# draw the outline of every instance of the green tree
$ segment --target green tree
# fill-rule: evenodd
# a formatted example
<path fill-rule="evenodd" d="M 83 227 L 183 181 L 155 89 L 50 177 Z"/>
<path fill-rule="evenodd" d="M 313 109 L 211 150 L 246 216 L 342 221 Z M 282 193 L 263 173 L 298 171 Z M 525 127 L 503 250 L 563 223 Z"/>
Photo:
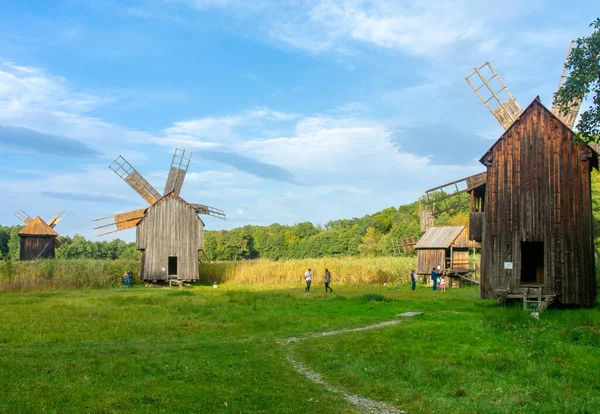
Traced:
<path fill-rule="evenodd" d="M 593 34 L 588 37 L 578 38 L 567 60 L 566 67 L 570 72 L 569 77 L 554 96 L 555 102 L 564 114 L 568 113 L 570 108 L 583 99 L 591 92 L 593 93 L 592 106 L 586 111 L 581 114 L 581 118 L 577 126 L 580 138 L 586 142 L 597 142 L 600 137 L 600 17 L 589 26 L 594 28 Z"/>
<path fill-rule="evenodd" d="M 8 247 L 9 253 L 8 258 L 12 260 L 17 260 L 19 257 L 19 252 L 20 242 L 19 238 L 18 233 L 24 226 L 14 226 L 11 230 L 9 239 L 8 243 Z"/>
<path fill-rule="evenodd" d="M 380 237 L 377 233 L 373 227 L 368 227 L 366 232 L 362 239 L 362 243 L 359 247 L 361 256 L 373 257 L 377 254 L 377 245 Z"/>

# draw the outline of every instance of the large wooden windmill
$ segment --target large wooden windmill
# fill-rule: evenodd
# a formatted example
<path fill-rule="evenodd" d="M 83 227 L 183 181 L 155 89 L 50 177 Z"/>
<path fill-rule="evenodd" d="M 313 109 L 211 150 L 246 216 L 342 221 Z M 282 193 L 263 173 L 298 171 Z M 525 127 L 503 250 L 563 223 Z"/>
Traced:
<path fill-rule="evenodd" d="M 522 299 L 525 307 L 531 302 L 556 301 L 566 305 L 593 306 L 596 296 L 594 256 L 594 220 L 591 208 L 591 170 L 598 167 L 597 149 L 575 141 L 575 134 L 572 130 L 581 102 L 573 102 L 567 113 L 560 112 L 557 107 L 548 110 L 537 97 L 524 110 L 488 62 L 466 77 L 467 82 L 498 121 L 505 131 L 479 161 L 487 168 L 484 182 L 471 190 L 470 240 L 482 241 L 480 297 L 492 299 Z M 564 69 L 559 84 L 559 89 L 567 76 Z"/>
<path fill-rule="evenodd" d="M 28 260 L 36 260 L 42 258 L 51 259 L 55 257 L 55 249 L 61 245 L 57 238 L 59 234 L 53 229 L 64 217 L 67 212 L 63 209 L 52 216 L 48 222 L 46 222 L 38 216 L 32 218 L 21 209 L 14 215 L 20 220 L 25 223 L 25 227 L 19 231 L 20 247 L 19 260 L 23 261 Z"/>
<path fill-rule="evenodd" d="M 101 236 L 130 228 L 136 227 L 136 248 L 142 251 L 139 278 L 146 281 L 166 281 L 172 279 L 183 281 L 193 281 L 198 279 L 198 253 L 204 249 L 204 224 L 197 214 L 203 214 L 225 219 L 225 213 L 221 210 L 201 204 L 189 204 L 179 196 L 191 159 L 192 154 L 176 148 L 162 197 L 125 158 L 119 156 L 109 167 L 143 198 L 150 206 L 139 209 L 94 220 L 98 224 L 95 228 Z"/>

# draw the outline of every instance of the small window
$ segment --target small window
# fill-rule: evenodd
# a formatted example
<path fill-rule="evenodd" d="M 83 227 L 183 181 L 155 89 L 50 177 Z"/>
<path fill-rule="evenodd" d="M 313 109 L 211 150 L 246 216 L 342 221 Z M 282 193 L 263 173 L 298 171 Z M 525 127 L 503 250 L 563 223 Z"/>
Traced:
<path fill-rule="evenodd" d="M 168 275 L 177 275 L 177 257 L 171 256 L 169 256 L 168 259 Z"/>

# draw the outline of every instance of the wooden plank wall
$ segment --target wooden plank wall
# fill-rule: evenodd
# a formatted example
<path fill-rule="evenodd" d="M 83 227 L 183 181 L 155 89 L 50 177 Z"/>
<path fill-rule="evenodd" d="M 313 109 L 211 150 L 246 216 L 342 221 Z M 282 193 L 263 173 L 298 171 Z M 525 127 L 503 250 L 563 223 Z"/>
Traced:
<path fill-rule="evenodd" d="M 197 280 L 199 276 L 198 271 L 198 252 L 204 248 L 203 230 L 204 226 L 192 207 L 172 193 L 160 200 L 149 208 L 146 216 L 140 222 L 137 227 L 136 240 L 136 247 L 143 251 L 142 258 L 143 262 L 140 267 L 140 279 L 145 280 L 168 280 L 168 256 L 178 256 L 178 274 L 170 277 L 182 280 Z"/>
<path fill-rule="evenodd" d="M 471 212 L 469 222 L 469 235 L 470 239 L 474 241 L 481 242 L 483 236 L 484 216 L 484 212 Z"/>
<path fill-rule="evenodd" d="M 40 258 L 51 259 L 55 257 L 55 237 L 22 236 L 20 236 L 20 245 L 19 260 L 23 261 L 30 260 L 34 260 Z"/>
<path fill-rule="evenodd" d="M 454 241 L 451 246 L 454 248 L 475 248 L 479 247 L 479 243 L 469 240 L 469 229 L 466 225 L 465 227 L 457 237 Z"/>
<path fill-rule="evenodd" d="M 431 273 L 432 268 L 437 268 L 438 264 L 440 267 L 440 269 L 444 269 L 445 265 L 445 249 L 418 249 L 417 252 L 417 273 L 423 275 Z"/>
<path fill-rule="evenodd" d="M 452 256 L 452 269 L 469 269 L 470 254 L 469 250 L 453 250 Z"/>
<path fill-rule="evenodd" d="M 587 306 L 592 306 L 596 297 L 591 205 L 590 161 L 581 155 L 587 151 L 585 145 L 574 142 L 573 132 L 556 119 L 536 99 L 483 159 L 488 166 L 485 207 L 485 219 L 482 252 L 480 298 L 496 298 L 496 289 L 508 289 L 510 293 L 518 293 L 520 284 L 521 254 L 521 241 L 544 242 L 544 294 L 557 295 L 562 303 Z M 513 262 L 513 270 L 504 270 L 504 262 Z"/>

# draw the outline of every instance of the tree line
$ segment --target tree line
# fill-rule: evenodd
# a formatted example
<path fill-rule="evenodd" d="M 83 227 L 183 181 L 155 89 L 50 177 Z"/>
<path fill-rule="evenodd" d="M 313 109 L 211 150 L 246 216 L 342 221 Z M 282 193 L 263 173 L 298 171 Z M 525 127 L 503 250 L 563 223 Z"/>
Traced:
<path fill-rule="evenodd" d="M 115 239 L 111 241 L 94 241 L 86 240 L 84 236 L 75 235 L 74 237 L 64 236 L 59 236 L 58 239 L 61 245 L 56 251 L 56 258 L 63 258 L 72 259 L 79 258 L 102 259 L 114 260 L 119 259 L 140 259 L 140 253 L 135 247 L 135 242 L 127 243 L 120 239 Z M 21 224 L 14 226 L 0 226 L 0 259 L 18 260 L 19 255 L 19 240 L 18 233 L 23 227 Z"/>
<path fill-rule="evenodd" d="M 419 210 L 418 201 L 397 208 L 391 207 L 371 215 L 358 218 L 336 220 L 328 222 L 324 227 L 308 222 L 304 222 L 291 225 L 272 224 L 267 226 L 246 226 L 226 231 L 205 231 L 205 254 L 211 260 L 235 260 L 265 258 L 274 260 L 328 257 L 359 256 L 375 257 L 399 254 L 393 245 L 398 245 L 402 237 L 419 235 Z M 135 249 L 135 242 L 127 243 L 119 239 L 108 241 L 90 241 L 79 235 L 72 236 L 58 236 L 61 245 L 56 251 L 56 257 L 70 259 L 79 258 L 102 259 L 139 259 L 141 253 Z M 24 226 L 0 226 L 0 257 L 18 260 L 19 239 L 17 234 Z M 463 211 L 452 216 L 446 214 L 436 219 L 436 225 L 463 224 L 468 223 L 468 214 Z M 411 253 L 399 253 L 404 256 Z"/>

